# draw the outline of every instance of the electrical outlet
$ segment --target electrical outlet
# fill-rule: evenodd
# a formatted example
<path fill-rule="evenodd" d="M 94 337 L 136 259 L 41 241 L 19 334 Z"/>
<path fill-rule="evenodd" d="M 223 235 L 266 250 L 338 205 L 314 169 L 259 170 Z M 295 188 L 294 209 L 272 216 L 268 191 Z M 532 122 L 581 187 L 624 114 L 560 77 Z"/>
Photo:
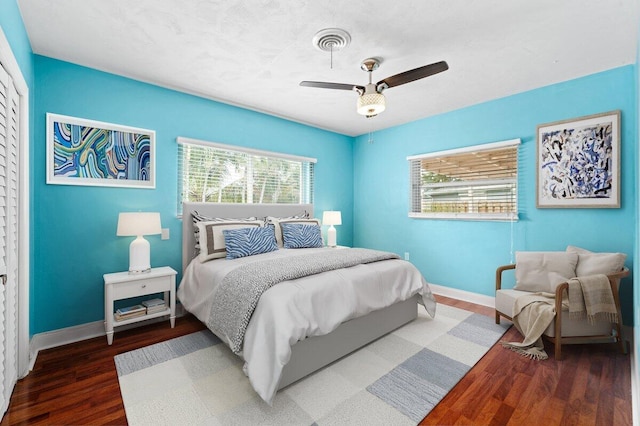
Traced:
<path fill-rule="evenodd" d="M 410 256 L 409 252 L 405 252 L 404 255 L 404 260 L 408 261 L 410 260 Z"/>
<path fill-rule="evenodd" d="M 170 232 L 169 228 L 164 228 L 162 229 L 161 238 L 163 240 L 168 240 L 170 237 Z"/>

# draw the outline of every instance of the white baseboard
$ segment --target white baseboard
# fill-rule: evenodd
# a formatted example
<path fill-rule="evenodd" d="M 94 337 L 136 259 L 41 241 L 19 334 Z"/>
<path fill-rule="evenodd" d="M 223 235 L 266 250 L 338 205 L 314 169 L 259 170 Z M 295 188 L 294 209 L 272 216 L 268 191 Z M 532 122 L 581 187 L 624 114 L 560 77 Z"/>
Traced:
<path fill-rule="evenodd" d="M 105 328 L 103 320 L 52 331 L 36 334 L 31 338 L 30 345 L 30 360 L 29 371 L 33 369 L 39 351 L 97 337 L 105 334 Z"/>
<path fill-rule="evenodd" d="M 29 372 L 33 369 L 39 351 L 82 341 L 101 336 L 106 336 L 104 321 L 93 322 L 37 334 L 31 338 L 29 349 Z M 167 321 L 167 317 L 161 317 L 117 327 L 120 330 L 125 330 L 147 324 L 151 324 L 157 322 Z M 180 317 L 185 315 L 185 311 L 182 305 L 178 303 L 176 305 L 176 317 Z M 107 344 L 105 337 L 105 345 Z"/>
<path fill-rule="evenodd" d="M 480 305 L 495 308 L 495 297 L 480 294 L 443 286 L 435 284 L 429 283 L 429 286 L 434 294 L 436 294 Z"/>

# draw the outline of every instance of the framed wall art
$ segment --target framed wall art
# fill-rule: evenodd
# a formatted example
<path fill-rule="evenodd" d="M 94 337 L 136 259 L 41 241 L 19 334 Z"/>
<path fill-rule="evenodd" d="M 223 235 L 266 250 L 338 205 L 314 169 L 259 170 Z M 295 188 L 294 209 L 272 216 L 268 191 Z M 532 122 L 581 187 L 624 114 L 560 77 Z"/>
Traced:
<path fill-rule="evenodd" d="M 620 208 L 620 110 L 537 126 L 537 208 Z"/>
<path fill-rule="evenodd" d="M 155 188 L 155 131 L 54 114 L 47 113 L 46 147 L 47 153 L 47 184 L 125 187 L 134 188 Z"/>

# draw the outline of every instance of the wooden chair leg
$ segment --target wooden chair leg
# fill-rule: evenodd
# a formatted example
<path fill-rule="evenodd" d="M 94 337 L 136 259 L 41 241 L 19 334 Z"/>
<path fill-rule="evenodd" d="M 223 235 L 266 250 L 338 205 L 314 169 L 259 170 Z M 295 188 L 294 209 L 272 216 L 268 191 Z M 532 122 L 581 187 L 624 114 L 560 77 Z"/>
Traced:
<path fill-rule="evenodd" d="M 496 324 L 500 324 L 500 315 L 497 310 L 495 313 L 495 322 Z"/>
<path fill-rule="evenodd" d="M 554 355 L 556 360 L 561 360 L 561 337 L 558 333 L 554 338 L 554 344 L 555 346 L 554 351 Z"/>
<path fill-rule="evenodd" d="M 615 329 L 617 333 L 617 339 L 618 347 L 620 351 L 623 355 L 627 353 L 627 347 L 626 343 L 623 338 L 621 330 L 621 327 L 619 323 L 615 323 Z"/>
<path fill-rule="evenodd" d="M 555 360 L 561 360 L 561 353 L 562 337 L 561 332 L 562 328 L 561 326 L 562 322 L 561 311 L 556 314 L 554 327 L 555 327 L 554 343 L 555 347 L 554 349 L 555 353 Z"/>

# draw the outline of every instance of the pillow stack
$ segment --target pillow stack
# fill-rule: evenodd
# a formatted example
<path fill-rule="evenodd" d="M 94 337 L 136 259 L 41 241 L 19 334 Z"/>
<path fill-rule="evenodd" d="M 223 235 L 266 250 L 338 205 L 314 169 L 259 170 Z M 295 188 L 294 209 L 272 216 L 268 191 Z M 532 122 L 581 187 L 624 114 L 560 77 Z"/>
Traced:
<path fill-rule="evenodd" d="M 516 284 L 513 289 L 531 292 L 547 292 L 554 293 L 558 285 L 575 277 L 584 277 L 599 274 L 607 275 L 621 271 L 627 256 L 623 253 L 595 253 L 578 247 L 568 246 L 565 252 L 516 252 L 516 268 L 515 272 Z"/>
<path fill-rule="evenodd" d="M 308 213 L 304 212 L 299 215 L 287 217 L 267 217 L 262 220 L 255 217 L 239 218 L 224 218 L 208 217 L 193 211 L 192 218 L 194 229 L 196 254 L 200 262 L 221 258 L 234 259 L 273 251 L 279 248 L 306 248 L 323 246 L 320 220 L 308 217 Z"/>

